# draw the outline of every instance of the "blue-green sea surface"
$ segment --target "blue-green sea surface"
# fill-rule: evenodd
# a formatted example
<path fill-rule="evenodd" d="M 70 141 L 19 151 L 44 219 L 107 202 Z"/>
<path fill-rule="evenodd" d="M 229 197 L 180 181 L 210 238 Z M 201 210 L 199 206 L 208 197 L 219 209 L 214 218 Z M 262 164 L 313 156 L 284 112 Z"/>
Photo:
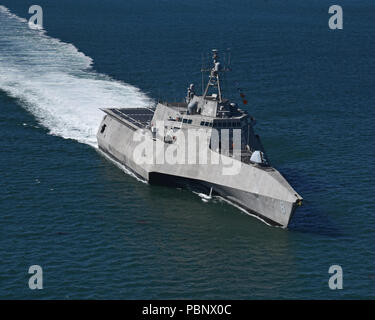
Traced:
<path fill-rule="evenodd" d="M 90 0 L 38 1 L 44 12 L 44 30 L 30 30 L 27 23 L 30 0 L 1 0 L 0 12 L 0 299 L 310 299 L 375 298 L 375 257 L 374 110 L 375 64 L 374 23 L 375 5 L 373 1 L 340 1 L 344 11 L 344 30 L 329 30 L 329 1 L 296 1 L 256 0 L 252 1 L 112 0 Z M 256 132 L 260 135 L 273 164 L 305 199 L 287 230 L 271 227 L 218 199 L 205 202 L 191 191 L 149 185 L 140 181 L 102 156 L 97 150 L 95 134 L 103 114 L 98 108 L 114 106 L 131 107 L 148 106 L 159 98 L 171 100 L 183 98 L 191 81 L 200 89 L 201 54 L 213 48 L 232 51 L 232 71 L 227 80 L 228 96 L 240 100 L 232 82 L 238 80 L 249 102 L 246 108 L 257 120 Z M 43 290 L 30 290 L 28 269 L 32 264 L 43 267 Z M 343 270 L 343 290 L 329 290 L 330 265 L 340 265 Z"/>

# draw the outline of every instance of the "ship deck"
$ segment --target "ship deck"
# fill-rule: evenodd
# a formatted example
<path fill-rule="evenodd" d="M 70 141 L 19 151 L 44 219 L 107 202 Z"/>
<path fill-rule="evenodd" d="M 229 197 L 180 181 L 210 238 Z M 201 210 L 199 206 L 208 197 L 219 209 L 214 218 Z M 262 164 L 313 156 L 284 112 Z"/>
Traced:
<path fill-rule="evenodd" d="M 108 109 L 104 109 L 105 112 L 109 111 L 117 117 L 130 123 L 140 128 L 146 128 L 150 123 L 152 119 L 154 114 L 154 110 L 150 108 L 110 108 Z"/>

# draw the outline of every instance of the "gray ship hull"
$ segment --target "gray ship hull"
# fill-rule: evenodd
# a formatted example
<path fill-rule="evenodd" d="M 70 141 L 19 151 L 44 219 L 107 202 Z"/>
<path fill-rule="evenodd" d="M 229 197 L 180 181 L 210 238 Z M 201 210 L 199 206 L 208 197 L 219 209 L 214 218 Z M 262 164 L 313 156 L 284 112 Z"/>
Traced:
<path fill-rule="evenodd" d="M 225 175 L 219 174 L 223 169 L 223 164 L 206 165 L 196 164 L 187 165 L 181 164 L 152 163 L 148 164 L 140 164 L 133 153 L 139 144 L 134 137 L 135 133 L 143 129 L 140 123 L 135 124 L 107 110 L 107 114 L 100 125 L 97 135 L 99 149 L 115 160 L 128 168 L 138 176 L 151 184 L 156 183 L 199 186 L 208 192 L 211 188 L 213 192 L 246 210 L 250 213 L 258 216 L 269 223 L 286 228 L 297 206 L 301 204 L 302 199 L 279 172 L 273 168 L 263 168 L 259 166 L 250 164 L 242 164 L 239 172 L 235 175 Z M 163 148 L 163 142 L 156 139 L 152 139 L 145 135 L 144 139 L 150 139 L 149 143 L 152 145 L 161 144 L 160 152 L 166 152 Z M 206 145 L 206 153 L 214 152 Z"/>

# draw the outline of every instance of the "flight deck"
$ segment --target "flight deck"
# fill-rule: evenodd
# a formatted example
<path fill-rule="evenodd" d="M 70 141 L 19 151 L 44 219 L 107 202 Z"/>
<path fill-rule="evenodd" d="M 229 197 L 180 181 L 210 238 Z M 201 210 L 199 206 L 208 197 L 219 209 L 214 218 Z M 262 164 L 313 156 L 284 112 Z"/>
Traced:
<path fill-rule="evenodd" d="M 108 114 L 111 114 L 115 116 L 120 120 L 125 120 L 130 123 L 137 127 L 142 129 L 147 127 L 150 123 L 154 115 L 154 110 L 151 108 L 111 108 L 107 109 L 101 109 Z"/>

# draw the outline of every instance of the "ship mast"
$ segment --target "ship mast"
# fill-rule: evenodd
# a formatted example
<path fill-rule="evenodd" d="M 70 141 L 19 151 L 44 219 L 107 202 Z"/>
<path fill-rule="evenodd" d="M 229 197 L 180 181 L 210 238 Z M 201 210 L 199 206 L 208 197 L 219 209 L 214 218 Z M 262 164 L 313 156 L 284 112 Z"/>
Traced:
<path fill-rule="evenodd" d="M 212 50 L 213 54 L 212 56 L 213 62 L 213 67 L 210 69 L 201 69 L 201 72 L 208 72 L 210 73 L 208 82 L 205 90 L 203 95 L 203 99 L 206 99 L 208 92 L 211 87 L 216 88 L 217 92 L 217 98 L 220 103 L 223 101 L 222 89 L 220 81 L 220 75 L 221 73 L 229 71 L 229 68 L 224 67 L 224 68 L 221 67 L 221 63 L 218 61 L 219 55 L 218 57 L 218 52 L 217 48 Z"/>

